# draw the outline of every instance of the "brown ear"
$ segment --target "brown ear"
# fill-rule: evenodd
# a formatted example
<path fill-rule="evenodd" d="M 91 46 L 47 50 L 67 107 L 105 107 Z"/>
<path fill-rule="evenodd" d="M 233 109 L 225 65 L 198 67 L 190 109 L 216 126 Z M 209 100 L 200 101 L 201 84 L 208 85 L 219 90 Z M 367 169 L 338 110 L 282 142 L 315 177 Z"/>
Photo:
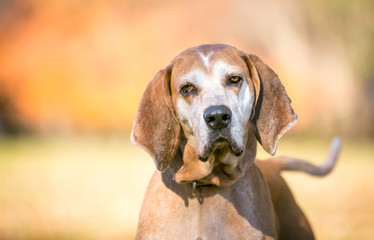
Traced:
<path fill-rule="evenodd" d="M 261 60 L 261 59 L 254 55 L 246 55 L 244 58 L 250 71 L 256 94 L 256 98 L 254 110 L 251 119 L 251 124 L 257 139 L 269 154 L 274 155 L 276 150 L 278 141 L 282 135 L 294 125 L 297 121 L 297 116 L 294 112 L 291 106 L 291 102 L 285 90 L 276 73 Z"/>
<path fill-rule="evenodd" d="M 165 170 L 175 155 L 178 145 L 180 133 L 180 126 L 178 121 L 175 116 L 171 99 L 170 82 L 171 70 L 169 66 L 156 74 L 145 90 L 140 101 L 136 118 L 134 122 L 131 136 L 131 140 L 134 144 L 138 145 L 151 155 L 156 165 L 157 169 L 161 171 Z"/>

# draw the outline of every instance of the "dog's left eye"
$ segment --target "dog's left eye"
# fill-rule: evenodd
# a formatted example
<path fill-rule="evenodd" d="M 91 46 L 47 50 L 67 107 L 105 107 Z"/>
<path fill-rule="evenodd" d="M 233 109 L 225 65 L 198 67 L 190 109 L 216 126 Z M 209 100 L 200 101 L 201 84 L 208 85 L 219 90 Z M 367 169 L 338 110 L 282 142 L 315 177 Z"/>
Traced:
<path fill-rule="evenodd" d="M 239 85 L 241 83 L 242 79 L 242 77 L 238 75 L 232 75 L 230 76 L 229 76 L 227 81 L 227 85 Z"/>

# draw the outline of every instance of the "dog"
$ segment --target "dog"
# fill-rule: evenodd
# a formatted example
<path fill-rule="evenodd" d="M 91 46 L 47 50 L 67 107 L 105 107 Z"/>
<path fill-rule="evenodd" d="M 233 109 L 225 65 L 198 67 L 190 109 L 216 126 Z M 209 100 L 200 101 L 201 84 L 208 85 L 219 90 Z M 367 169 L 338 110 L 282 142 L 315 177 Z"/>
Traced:
<path fill-rule="evenodd" d="M 156 74 L 146 88 L 142 96 L 132 130 L 131 141 L 145 150 L 153 159 L 158 170 L 154 173 L 146 192 L 139 217 L 136 239 L 192 239 L 196 240 L 225 239 L 314 239 L 313 231 L 305 216 L 295 201 L 290 190 L 280 174 L 282 170 L 304 171 L 313 175 L 324 176 L 333 169 L 340 149 L 340 139 L 336 138 L 332 143 L 331 150 L 324 164 L 320 166 L 315 166 L 304 161 L 290 158 L 278 157 L 263 161 L 255 160 L 258 141 L 269 155 L 275 154 L 279 138 L 297 122 L 297 116 L 292 109 L 290 100 L 276 73 L 258 57 L 241 51 L 231 46 L 220 44 L 196 46 L 183 51 L 167 66 Z"/>

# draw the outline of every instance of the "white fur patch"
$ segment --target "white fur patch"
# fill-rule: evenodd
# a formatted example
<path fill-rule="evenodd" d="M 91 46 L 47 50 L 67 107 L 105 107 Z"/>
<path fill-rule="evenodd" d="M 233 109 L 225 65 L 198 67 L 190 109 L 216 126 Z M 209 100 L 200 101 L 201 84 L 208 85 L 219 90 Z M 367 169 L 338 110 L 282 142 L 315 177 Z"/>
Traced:
<path fill-rule="evenodd" d="M 201 59 L 203 62 L 204 65 L 208 70 L 209 66 L 209 60 L 210 56 L 214 53 L 212 52 L 211 52 L 207 55 L 206 56 L 204 55 L 200 52 L 199 51 L 199 55 Z"/>
<path fill-rule="evenodd" d="M 244 139 L 246 132 L 246 127 L 250 117 L 252 111 L 253 103 L 253 98 L 246 80 L 244 78 L 242 85 L 238 95 L 232 96 L 232 100 L 230 102 L 230 108 L 232 111 L 232 117 L 231 132 L 232 136 L 235 140 L 239 146 L 244 147 L 245 142 Z"/>

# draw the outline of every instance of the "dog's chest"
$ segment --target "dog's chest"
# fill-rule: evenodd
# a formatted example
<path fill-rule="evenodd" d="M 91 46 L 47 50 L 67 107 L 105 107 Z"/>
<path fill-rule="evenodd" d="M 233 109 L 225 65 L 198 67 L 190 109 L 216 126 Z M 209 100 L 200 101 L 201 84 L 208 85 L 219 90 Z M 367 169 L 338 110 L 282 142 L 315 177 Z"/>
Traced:
<path fill-rule="evenodd" d="M 158 180 L 154 178 L 151 189 L 148 189 L 146 199 L 142 208 L 148 211 L 141 211 L 137 239 L 244 239 L 262 239 L 267 235 L 271 235 L 271 226 L 262 226 L 264 216 L 259 216 L 256 210 L 257 204 L 251 205 L 251 201 L 255 196 L 249 191 L 235 191 L 241 188 L 225 189 L 221 191 L 213 190 L 209 190 L 209 187 L 202 187 L 196 190 L 196 196 L 192 197 L 188 192 L 190 189 L 187 184 L 184 189 L 176 185 L 166 186 L 161 178 Z"/>

